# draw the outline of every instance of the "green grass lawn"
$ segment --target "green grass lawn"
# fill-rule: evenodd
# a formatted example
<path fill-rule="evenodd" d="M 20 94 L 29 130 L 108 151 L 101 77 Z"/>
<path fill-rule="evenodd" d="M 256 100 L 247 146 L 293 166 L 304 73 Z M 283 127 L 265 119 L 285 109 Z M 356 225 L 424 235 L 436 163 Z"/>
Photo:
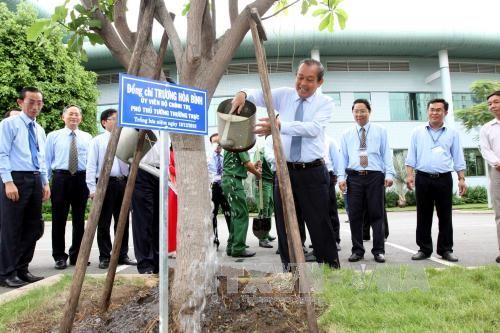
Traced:
<path fill-rule="evenodd" d="M 500 332 L 500 265 L 470 270 L 456 267 L 439 270 L 433 268 L 418 272 L 419 268 L 412 268 L 412 274 L 405 273 L 406 268 L 382 266 L 372 273 L 361 274 L 352 270 L 343 270 L 327 273 L 329 282 L 325 284 L 325 289 L 320 298 L 327 308 L 320 318 L 320 326 L 328 330 L 332 328 L 340 332 Z M 388 285 L 393 291 L 386 291 Z"/>

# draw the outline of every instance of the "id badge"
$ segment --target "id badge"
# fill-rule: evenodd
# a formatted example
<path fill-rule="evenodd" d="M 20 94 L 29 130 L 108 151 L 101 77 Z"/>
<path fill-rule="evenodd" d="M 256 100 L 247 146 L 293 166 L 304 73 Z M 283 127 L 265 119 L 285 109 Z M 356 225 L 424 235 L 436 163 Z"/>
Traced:
<path fill-rule="evenodd" d="M 433 154 L 440 154 L 444 153 L 444 149 L 439 145 L 434 147 L 431 150 Z"/>

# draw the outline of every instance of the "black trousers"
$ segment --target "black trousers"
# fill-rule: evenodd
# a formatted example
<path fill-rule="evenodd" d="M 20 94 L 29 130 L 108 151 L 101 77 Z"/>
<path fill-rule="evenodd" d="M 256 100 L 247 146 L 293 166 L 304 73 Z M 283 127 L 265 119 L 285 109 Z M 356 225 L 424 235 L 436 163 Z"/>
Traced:
<path fill-rule="evenodd" d="M 349 205 L 349 216 L 352 244 L 352 253 L 356 253 L 359 255 L 364 255 L 365 251 L 363 244 L 363 221 L 364 211 L 370 217 L 370 221 L 373 232 L 373 243 L 372 254 L 385 254 L 384 239 L 384 181 L 384 174 L 381 172 L 371 172 L 365 175 L 360 175 L 353 172 L 347 172 L 347 186 Z"/>
<path fill-rule="evenodd" d="M 212 215 L 213 213 L 213 228 L 215 240 L 218 240 L 217 221 L 217 215 L 220 207 L 224 215 L 228 230 L 230 230 L 231 216 L 230 207 L 223 193 L 222 188 L 220 183 L 215 183 L 215 182 L 211 184 L 212 195 L 213 209 Z"/>
<path fill-rule="evenodd" d="M 159 178 L 158 178 L 139 168 L 136 180 L 132 203 L 132 225 L 135 256 L 138 263 L 137 268 L 140 273 L 151 271 L 155 273 L 159 273 Z"/>
<path fill-rule="evenodd" d="M 336 236 L 336 242 L 340 244 L 340 223 L 338 215 L 338 210 L 336 198 L 336 193 L 335 188 L 337 180 L 336 176 L 330 173 L 329 177 L 330 181 L 329 188 L 330 210 L 329 211 L 330 219 L 332 226 L 334 232 Z"/>
<path fill-rule="evenodd" d="M 433 246 L 431 232 L 434 207 L 435 205 L 439 226 L 439 230 L 437 244 L 437 254 L 440 255 L 447 251 L 453 251 L 452 205 L 453 183 L 451 173 L 436 178 L 432 178 L 417 172 L 415 182 L 417 213 L 416 241 L 421 251 L 429 256 L 433 251 Z"/>
<path fill-rule="evenodd" d="M 29 264 L 33 258 L 36 241 L 40 238 L 43 233 L 42 206 L 43 187 L 40 174 L 32 172 L 20 172 L 12 171 L 12 176 L 14 183 L 17 187 L 20 197 L 18 201 L 14 202 L 7 198 L 5 192 L 5 186 L 2 182 L 0 195 L 1 217 L 2 225 L 0 235 L 0 276 L 4 278 L 15 275 L 18 272 L 27 271 Z"/>
<path fill-rule="evenodd" d="M 126 185 L 127 179 L 123 178 L 110 177 L 102 207 L 97 229 L 97 240 L 99 251 L 99 260 L 108 259 L 111 257 L 112 245 L 110 234 L 111 219 L 113 218 L 114 222 L 114 232 L 116 232 L 122 203 Z M 127 220 L 121 245 L 119 258 L 122 259 L 128 256 L 129 223 L 129 218 L 127 213 Z"/>
<path fill-rule="evenodd" d="M 370 218 L 368 215 L 366 208 L 364 209 L 363 220 L 363 240 L 369 240 L 371 239 L 370 234 L 370 229 L 371 223 Z M 388 223 L 387 212 L 385 208 L 385 203 L 384 205 L 384 233 L 385 239 L 387 239 L 389 235 L 389 228 Z"/>
<path fill-rule="evenodd" d="M 310 235 L 316 258 L 319 263 L 326 263 L 335 268 L 339 268 L 340 264 L 335 242 L 336 236 L 334 233 L 330 219 L 329 188 L 330 181 L 328 171 L 324 165 L 318 166 L 306 169 L 295 169 L 289 168 L 289 173 L 298 222 L 302 219 L 307 225 Z M 279 183 L 276 176 L 275 188 L 275 215 L 278 238 L 279 251 L 283 265 L 287 269 L 290 262 L 288 242 L 285 225 L 281 198 L 280 194 Z"/>
<path fill-rule="evenodd" d="M 89 193 L 85 179 L 85 170 L 72 175 L 67 171 L 63 171 L 53 170 L 51 196 L 52 208 L 52 255 L 55 261 L 60 260 L 65 260 L 69 257 L 65 252 L 65 229 L 70 207 L 72 214 L 72 242 L 68 252 L 69 254 L 70 263 L 76 263 L 82 238 L 84 233 L 85 215 L 85 211 Z"/>

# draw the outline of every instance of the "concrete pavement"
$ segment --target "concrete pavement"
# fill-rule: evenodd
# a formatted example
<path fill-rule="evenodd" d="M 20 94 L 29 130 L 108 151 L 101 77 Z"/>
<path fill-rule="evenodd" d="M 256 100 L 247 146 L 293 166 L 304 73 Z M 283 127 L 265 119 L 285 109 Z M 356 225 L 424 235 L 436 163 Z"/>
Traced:
<path fill-rule="evenodd" d="M 386 244 L 386 265 L 408 265 L 426 267 L 444 267 L 457 265 L 469 267 L 494 264 L 499 251 L 496 236 L 496 228 L 492 211 L 472 212 L 453 211 L 454 239 L 454 252 L 459 258 L 459 263 L 451 263 L 441 260 L 434 254 L 430 259 L 421 261 L 412 261 L 410 256 L 418 250 L 415 241 L 416 215 L 415 211 L 388 213 L 390 234 Z M 223 216 L 219 215 L 219 237 L 221 244 L 217 254 L 218 264 L 236 267 L 250 267 L 254 269 L 258 267 L 279 267 L 280 263 L 279 255 L 275 254 L 278 241 L 271 242 L 274 248 L 268 249 L 258 247 L 258 240 L 252 233 L 250 219 L 247 242 L 251 249 L 257 252 L 256 256 L 251 258 L 236 258 L 228 257 L 225 253 L 225 247 L 228 234 L 227 228 Z M 74 266 L 70 266 L 64 270 L 57 270 L 53 268 L 54 262 L 51 256 L 51 223 L 46 223 L 44 236 L 38 242 L 33 261 L 30 266 L 30 270 L 33 274 L 47 277 L 61 273 L 70 274 L 74 273 Z M 371 247 L 370 241 L 364 243 L 366 248 L 365 259 L 356 263 L 349 263 L 347 260 L 351 253 L 351 246 L 349 224 L 343 222 L 347 219 L 346 214 L 340 214 L 341 228 L 341 245 L 342 249 L 339 253 L 342 268 L 359 268 L 362 263 L 368 270 L 382 264 L 377 264 L 370 253 Z M 98 268 L 98 251 L 95 239 L 90 256 L 91 263 L 86 272 L 90 274 L 104 274 L 107 272 Z M 118 266 L 118 274 L 126 274 L 137 273 L 135 266 Z M 437 220 L 435 216 L 433 227 L 433 238 L 435 246 L 438 231 Z M 132 232 L 130 228 L 129 257 L 134 258 Z M 66 234 L 66 241 L 69 245 L 71 238 L 71 223 L 68 223 Z M 13 290 L 11 289 L 0 287 L 0 294 Z M 274 224 L 271 235 L 276 235 Z M 175 264 L 175 260 L 171 260 L 171 264 Z M 306 243 L 310 244 L 309 236 Z"/>

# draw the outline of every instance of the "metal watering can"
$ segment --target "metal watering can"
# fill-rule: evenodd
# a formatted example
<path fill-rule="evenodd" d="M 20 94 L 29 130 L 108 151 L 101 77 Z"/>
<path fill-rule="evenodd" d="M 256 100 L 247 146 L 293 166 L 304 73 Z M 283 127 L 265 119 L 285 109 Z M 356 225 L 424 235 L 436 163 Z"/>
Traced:
<path fill-rule="evenodd" d="M 140 130 L 128 127 L 123 127 L 121 132 L 116 151 L 116 157 L 122 161 L 131 165 L 133 158 L 138 142 L 139 136 L 139 131 Z M 157 138 L 153 131 L 147 129 L 143 147 L 143 156 L 150 150 L 157 141 Z M 139 167 L 145 171 L 157 177 L 160 175 L 159 169 L 140 162 Z"/>
<path fill-rule="evenodd" d="M 225 99 L 219 106 L 217 110 L 218 130 L 220 137 L 219 144 L 224 149 L 233 152 L 241 152 L 246 151 L 252 148 L 256 142 L 256 138 L 253 132 L 256 120 L 256 106 L 247 100 L 240 114 L 233 114 L 229 113 L 232 99 Z"/>

